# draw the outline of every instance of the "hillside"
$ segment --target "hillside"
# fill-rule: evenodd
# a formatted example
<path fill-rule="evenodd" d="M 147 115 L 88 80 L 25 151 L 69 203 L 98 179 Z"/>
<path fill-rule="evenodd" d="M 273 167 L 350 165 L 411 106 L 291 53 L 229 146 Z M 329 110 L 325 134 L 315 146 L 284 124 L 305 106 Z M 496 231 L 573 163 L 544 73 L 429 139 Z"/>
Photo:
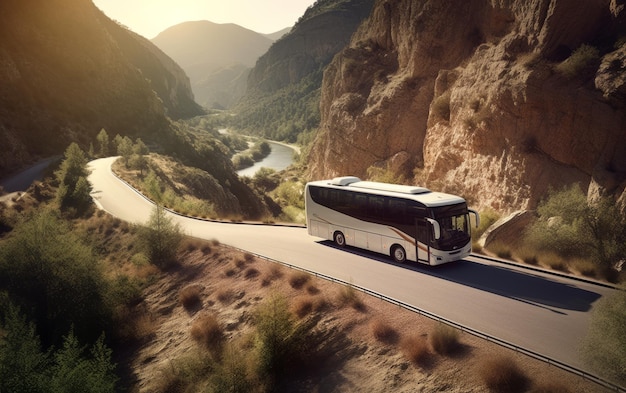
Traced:
<path fill-rule="evenodd" d="M 168 114 L 180 116 L 199 113 L 180 69 L 170 62 L 160 62 L 158 52 L 136 36 L 110 21 L 88 0 L 53 1 L 42 2 L 31 0 L 9 0 L 0 2 L 0 131 L 0 175 L 13 171 L 38 157 L 45 157 L 63 152 L 70 142 L 76 141 L 86 148 L 103 127 L 112 135 L 118 134 L 147 137 L 169 130 Z M 150 75 L 153 85 L 145 77 Z"/>
<path fill-rule="evenodd" d="M 299 134 L 316 129 L 319 124 L 319 91 L 324 69 L 331 60 L 349 41 L 351 36 L 364 18 L 368 16 L 374 0 L 319 0 L 309 8 L 289 33 L 273 44 L 269 50 L 258 59 L 248 78 L 246 94 L 235 109 L 238 115 L 234 122 L 235 127 L 256 133 L 272 139 L 294 142 Z"/>
<path fill-rule="evenodd" d="M 183 22 L 165 30 L 152 39 L 152 42 L 184 69 L 190 79 L 192 88 L 198 102 L 206 107 L 227 108 L 237 101 L 245 87 L 245 77 L 249 68 L 253 66 L 258 58 L 271 46 L 273 40 L 269 37 L 234 24 L 219 24 L 206 21 Z"/>
<path fill-rule="evenodd" d="M 549 188 L 577 182 L 595 192 L 610 192 L 626 198 L 626 110 L 626 40 L 626 16 L 623 5 L 606 0 L 580 2 L 571 0 L 513 0 L 504 2 L 401 0 L 393 2 L 377 1 L 371 15 L 341 52 L 325 70 L 321 95 L 321 126 L 310 155 L 309 178 L 325 178 L 347 174 L 365 177 L 370 173 L 384 173 L 407 182 L 464 195 L 478 207 L 490 207 L 503 211 L 534 207 Z"/>

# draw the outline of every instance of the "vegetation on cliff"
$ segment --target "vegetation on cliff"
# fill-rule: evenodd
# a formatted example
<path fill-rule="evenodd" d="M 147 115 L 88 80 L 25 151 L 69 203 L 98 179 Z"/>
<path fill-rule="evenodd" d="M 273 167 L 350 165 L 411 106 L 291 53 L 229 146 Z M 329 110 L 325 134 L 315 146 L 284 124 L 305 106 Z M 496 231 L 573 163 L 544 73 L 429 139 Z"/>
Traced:
<path fill-rule="evenodd" d="M 351 36 L 363 19 L 367 17 L 373 4 L 373 0 L 318 0 L 303 15 L 289 33 L 273 44 L 267 52 L 259 58 L 255 66 L 250 72 L 246 93 L 239 104 L 233 109 L 238 114 L 233 120 L 233 126 L 249 133 L 260 135 L 271 139 L 292 142 L 309 142 L 306 135 L 319 127 L 319 91 L 325 66 L 331 61 L 332 57 L 348 43 Z"/>

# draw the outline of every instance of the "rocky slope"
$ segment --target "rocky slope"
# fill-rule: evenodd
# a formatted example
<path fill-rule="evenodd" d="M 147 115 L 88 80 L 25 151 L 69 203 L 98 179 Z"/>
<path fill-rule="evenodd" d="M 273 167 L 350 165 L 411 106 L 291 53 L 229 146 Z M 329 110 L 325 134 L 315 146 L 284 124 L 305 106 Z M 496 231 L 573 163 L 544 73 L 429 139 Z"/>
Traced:
<path fill-rule="evenodd" d="M 623 193 L 626 176 L 626 75 L 626 52 L 624 3 L 617 0 L 474 0 L 463 2 L 431 0 L 377 0 L 370 16 L 353 37 L 350 45 L 335 57 L 325 72 L 321 100 L 322 123 L 310 156 L 309 176 L 314 179 L 349 174 L 367 177 L 368 167 L 381 168 L 410 182 L 465 195 L 475 206 L 509 210 L 533 207 L 548 188 L 574 182 L 609 192 Z"/>
<path fill-rule="evenodd" d="M 197 112 L 183 75 L 175 65 L 160 62 L 155 51 L 126 30 L 110 21 L 88 0 L 54 0 L 43 2 L 32 0 L 8 0 L 0 2 L 0 109 L 0 175 L 10 172 L 37 157 L 59 154 L 74 140 L 86 147 L 103 127 L 112 135 L 118 134 L 144 137 L 170 128 L 166 115 L 188 115 Z"/>

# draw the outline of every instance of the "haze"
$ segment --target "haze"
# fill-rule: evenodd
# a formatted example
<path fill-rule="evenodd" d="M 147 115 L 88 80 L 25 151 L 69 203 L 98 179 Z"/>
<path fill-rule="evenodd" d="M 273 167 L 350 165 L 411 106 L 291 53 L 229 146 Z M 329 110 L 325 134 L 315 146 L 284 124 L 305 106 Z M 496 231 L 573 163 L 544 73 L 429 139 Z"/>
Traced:
<path fill-rule="evenodd" d="M 261 33 L 269 34 L 293 25 L 316 0 L 211 0 L 207 1 L 189 0 L 93 0 L 94 4 L 104 12 L 109 17 L 121 23 L 135 32 L 149 39 L 153 38 L 162 31 L 177 24 L 188 21 L 206 20 L 216 23 L 233 23 L 254 31 Z"/>

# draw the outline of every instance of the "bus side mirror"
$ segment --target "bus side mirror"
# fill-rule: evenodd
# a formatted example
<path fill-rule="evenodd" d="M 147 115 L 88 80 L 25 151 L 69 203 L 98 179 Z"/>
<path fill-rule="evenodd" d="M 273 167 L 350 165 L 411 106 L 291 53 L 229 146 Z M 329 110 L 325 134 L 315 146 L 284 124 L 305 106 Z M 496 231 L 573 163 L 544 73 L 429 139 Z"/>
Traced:
<path fill-rule="evenodd" d="M 426 218 L 426 219 L 431 225 L 433 229 L 433 232 L 435 240 L 439 240 L 441 236 L 441 232 L 439 223 L 435 220 L 434 219 Z"/>
<path fill-rule="evenodd" d="M 475 215 L 476 220 L 476 228 L 478 228 L 480 224 L 480 217 L 478 212 L 474 210 L 470 209 L 467 210 L 470 212 L 470 213 Z"/>

